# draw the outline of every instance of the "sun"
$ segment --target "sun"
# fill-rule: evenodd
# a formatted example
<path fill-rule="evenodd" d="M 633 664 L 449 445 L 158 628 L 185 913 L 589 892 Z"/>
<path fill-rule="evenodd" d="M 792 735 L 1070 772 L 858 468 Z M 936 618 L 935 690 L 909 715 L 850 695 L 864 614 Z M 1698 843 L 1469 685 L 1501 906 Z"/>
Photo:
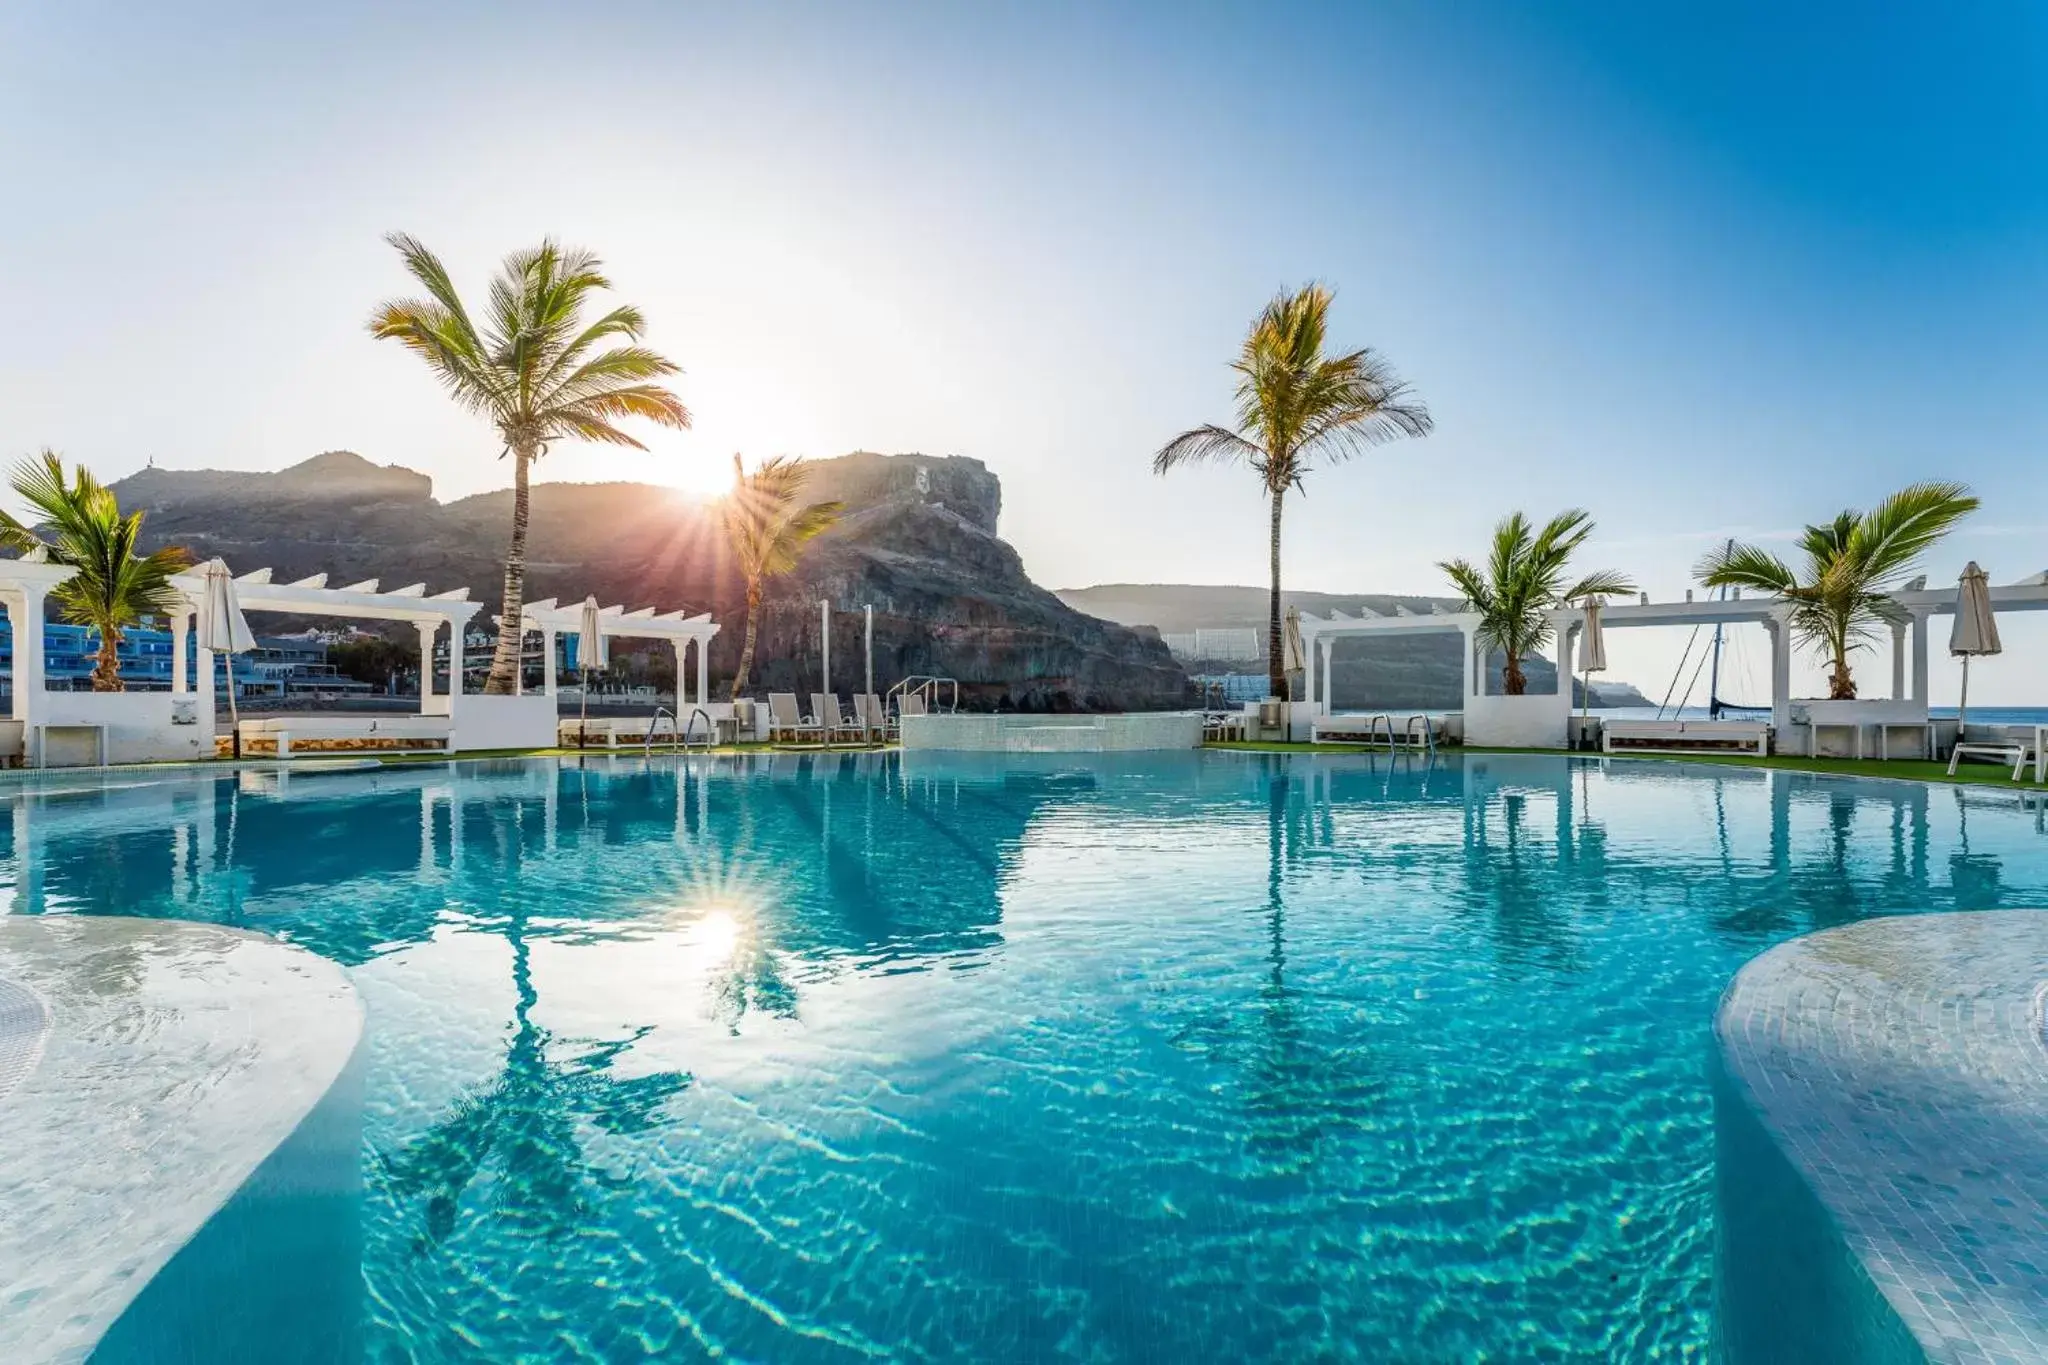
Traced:
<path fill-rule="evenodd" d="M 730 490 L 733 480 L 730 458 L 691 454 L 674 461 L 662 471 L 662 482 L 693 498 L 710 501 L 722 496 Z"/>

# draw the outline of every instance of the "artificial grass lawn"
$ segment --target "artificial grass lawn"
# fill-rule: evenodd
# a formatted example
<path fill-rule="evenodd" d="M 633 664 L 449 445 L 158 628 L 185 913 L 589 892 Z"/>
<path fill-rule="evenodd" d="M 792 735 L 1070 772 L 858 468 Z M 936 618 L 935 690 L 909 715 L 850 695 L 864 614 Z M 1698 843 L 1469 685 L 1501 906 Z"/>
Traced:
<path fill-rule="evenodd" d="M 2030 771 L 2017 783 L 2011 779 L 2009 767 L 1983 763 L 1963 763 L 1953 777 L 1948 774 L 1946 763 L 1917 760 L 1863 760 L 1776 755 L 1761 757 L 1751 754 L 1668 754 L 1636 752 L 1610 757 L 1776 769 L 1829 775 L 1997 786 L 2045 790 L 2031 781 Z M 1206 744 L 1207 748 L 1255 752 L 1372 752 L 1367 745 L 1265 741 L 1219 741 Z M 1487 753 L 1548 753 L 1574 757 L 1574 750 L 1508 750 L 1447 746 L 1444 752 Z M 1591 753 L 1576 753 L 1583 758 L 1599 756 Z"/>

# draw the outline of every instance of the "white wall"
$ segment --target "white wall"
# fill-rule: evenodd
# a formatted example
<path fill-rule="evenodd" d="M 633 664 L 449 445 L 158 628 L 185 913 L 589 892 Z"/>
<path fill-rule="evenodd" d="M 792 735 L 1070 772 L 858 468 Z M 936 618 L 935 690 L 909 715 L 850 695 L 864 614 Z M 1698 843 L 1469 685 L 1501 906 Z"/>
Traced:
<path fill-rule="evenodd" d="M 541 695 L 491 696 L 466 694 L 454 699 L 454 747 L 458 752 L 498 749 L 548 748 L 556 744 L 556 702 L 554 697 Z"/>
<path fill-rule="evenodd" d="M 1472 746 L 1510 748 L 1564 748 L 1570 711 L 1568 693 L 1514 696 L 1472 696 L 1465 699 L 1463 717 L 1463 742 Z"/>
<path fill-rule="evenodd" d="M 107 763 L 191 760 L 213 757 L 213 717 L 204 714 L 198 698 L 162 692 L 95 693 L 87 692 L 42 692 L 33 700 L 32 725 L 98 724 L 106 728 Z M 91 758 L 62 743 L 49 746 L 48 756 L 54 764 L 90 763 Z M 177 701 L 185 704 L 174 709 L 192 719 L 190 724 L 173 724 L 174 705 Z M 33 736 L 27 742 L 33 755 Z"/>
<path fill-rule="evenodd" d="M 1025 753 L 1042 752 L 1095 752 L 1199 748 L 1203 717 L 1197 712 L 1164 712 L 1087 716 L 950 714 L 902 717 L 901 736 L 904 749 Z"/>

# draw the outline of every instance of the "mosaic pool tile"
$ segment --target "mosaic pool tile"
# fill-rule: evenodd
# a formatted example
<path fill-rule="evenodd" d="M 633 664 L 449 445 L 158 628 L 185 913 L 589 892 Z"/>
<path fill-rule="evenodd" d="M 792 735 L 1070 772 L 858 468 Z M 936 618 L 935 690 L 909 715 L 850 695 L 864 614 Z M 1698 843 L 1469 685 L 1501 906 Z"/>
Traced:
<path fill-rule="evenodd" d="M 2048 1361 L 2048 1043 L 2044 1041 L 2043 1003 L 2048 997 L 2048 912 L 2023 910 L 1883 918 L 1825 931 L 1779 945 L 1744 968 L 1723 999 L 1717 1024 L 1723 1063 L 1730 1080 L 1814 1194 L 1860 1269 L 1932 1362 Z"/>

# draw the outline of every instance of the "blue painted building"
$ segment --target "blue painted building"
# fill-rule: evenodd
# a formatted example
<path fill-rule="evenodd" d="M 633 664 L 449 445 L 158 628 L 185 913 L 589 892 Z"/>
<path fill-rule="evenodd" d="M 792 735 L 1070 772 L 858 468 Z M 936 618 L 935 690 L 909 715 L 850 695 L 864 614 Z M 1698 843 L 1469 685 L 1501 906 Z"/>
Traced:
<path fill-rule="evenodd" d="M 370 684 L 341 676 L 327 658 L 326 645 L 316 639 L 293 637 L 258 637 L 256 650 L 231 657 L 237 696 L 364 695 L 376 691 Z M 88 627 L 51 621 L 45 625 L 45 687 L 52 690 L 88 690 L 100 645 L 99 633 Z M 126 631 L 117 652 L 125 685 L 132 690 L 169 690 L 172 677 L 172 643 L 170 631 L 137 627 Z M 0 665 L 11 685 L 13 657 L 12 624 L 0 619 Z M 224 689 L 229 656 L 216 656 L 216 688 Z M 196 667 L 196 642 L 187 637 L 187 670 Z"/>

